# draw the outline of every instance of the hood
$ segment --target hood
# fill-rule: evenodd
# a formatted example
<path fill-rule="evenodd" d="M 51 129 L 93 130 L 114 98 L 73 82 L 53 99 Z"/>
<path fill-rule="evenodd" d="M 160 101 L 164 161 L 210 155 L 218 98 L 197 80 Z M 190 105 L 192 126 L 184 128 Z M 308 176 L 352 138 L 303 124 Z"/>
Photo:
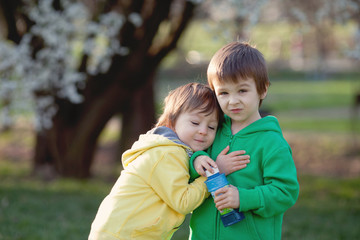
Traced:
<path fill-rule="evenodd" d="M 145 152 L 153 148 L 159 147 L 172 146 L 178 146 L 183 147 L 186 152 L 190 158 L 193 153 L 192 149 L 180 140 L 175 132 L 169 128 L 161 126 L 163 127 L 158 127 L 153 129 L 149 131 L 145 134 L 140 135 L 139 139 L 133 144 L 131 148 L 123 153 L 122 158 L 122 163 L 124 168 L 130 164 L 133 161 L 140 155 Z"/>
<path fill-rule="evenodd" d="M 265 117 L 260 119 L 254 122 L 238 132 L 234 135 L 247 135 L 256 133 L 261 132 L 270 131 L 275 132 L 281 135 L 282 135 L 282 132 L 278 121 L 276 117 L 272 116 L 267 116 Z M 225 121 L 223 125 L 225 129 L 227 134 L 231 135 L 231 119 L 227 116 L 225 114 Z"/>

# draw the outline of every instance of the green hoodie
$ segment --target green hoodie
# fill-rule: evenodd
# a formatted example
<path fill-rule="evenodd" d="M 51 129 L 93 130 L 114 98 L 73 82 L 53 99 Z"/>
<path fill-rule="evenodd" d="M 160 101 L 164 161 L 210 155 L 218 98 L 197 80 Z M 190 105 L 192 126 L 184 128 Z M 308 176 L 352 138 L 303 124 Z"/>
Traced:
<path fill-rule="evenodd" d="M 225 121 L 222 126 L 218 131 L 214 142 L 212 146 L 208 151 L 209 156 L 215 160 L 218 155 L 226 146 L 230 146 L 229 152 L 240 150 L 245 150 L 250 156 L 250 162 L 247 167 L 238 171 L 232 173 L 227 176 L 229 183 L 237 187 L 239 191 L 240 206 L 239 210 L 245 214 L 245 219 L 240 222 L 225 228 L 222 223 L 218 212 L 211 197 L 207 198 L 202 205 L 193 212 L 190 223 L 191 234 L 190 239 L 210 239 L 214 240 L 221 239 L 259 239 L 266 240 L 281 239 L 281 232 L 283 213 L 296 202 L 298 196 L 299 190 L 295 165 L 292 156 L 291 148 L 283 137 L 279 124 L 276 118 L 272 116 L 265 117 L 251 124 L 234 135 L 231 132 L 231 119 L 225 115 Z M 198 176 L 195 171 L 190 160 L 191 174 L 192 178 Z M 191 159 L 192 161 L 200 153 L 195 153 Z"/>

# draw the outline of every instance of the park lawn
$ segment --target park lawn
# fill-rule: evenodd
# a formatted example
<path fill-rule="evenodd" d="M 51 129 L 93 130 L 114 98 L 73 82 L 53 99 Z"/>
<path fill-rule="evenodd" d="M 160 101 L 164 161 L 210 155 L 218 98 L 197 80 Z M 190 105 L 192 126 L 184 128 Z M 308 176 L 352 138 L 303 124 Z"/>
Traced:
<path fill-rule="evenodd" d="M 283 232 L 283 239 L 298 239 L 315 240 L 338 239 L 357 239 L 360 235 L 360 230 L 359 226 L 360 218 L 360 194 L 359 190 L 360 182 L 360 178 L 351 178 L 353 179 L 304 175 L 299 177 L 300 189 L 300 195 L 296 205 L 286 212 L 284 219 Z"/>
<path fill-rule="evenodd" d="M 64 179 L 45 182 L 36 178 L 29 176 L 29 168 L 25 164 L 13 163 L 6 161 L 0 161 L 1 172 L 0 177 L 0 240 L 39 240 L 86 239 L 89 232 L 91 223 L 101 201 L 111 189 L 113 183 L 100 180 L 78 180 Z M 321 176 L 299 175 L 300 195 L 296 205 L 285 213 L 283 228 L 283 239 L 305 239 L 309 240 L 334 239 L 356 239 L 360 234 L 359 224 L 360 220 L 360 178 L 339 178 Z M 176 234 L 173 239 L 177 240 L 186 239 L 188 232 L 187 221 Z"/>
<path fill-rule="evenodd" d="M 343 79 L 340 75 L 336 80 L 332 79 L 324 81 L 311 81 L 307 80 L 287 81 L 282 80 L 273 82 L 270 88 L 267 96 L 262 107 L 278 118 L 281 126 L 284 131 L 310 131 L 323 132 L 360 133 L 360 109 L 355 109 L 355 97 L 356 91 L 360 91 L 360 83 L 357 78 L 357 75 L 349 75 L 349 79 Z"/>
<path fill-rule="evenodd" d="M 29 167 L 24 167 L 24 163 L 13 163 L 0 161 L 0 169 L 6 169 L 6 174 L 0 174 L 0 240 L 34 240 L 87 239 L 91 223 L 94 217 L 99 204 L 102 199 L 111 189 L 111 184 L 100 181 L 90 180 L 85 181 L 66 179 L 56 180 L 48 182 L 29 176 Z M 19 165 L 22 170 L 18 171 Z"/>
<path fill-rule="evenodd" d="M 332 80 L 334 79 L 312 81 L 304 79 L 295 81 L 285 80 L 276 80 L 272 82 L 268 92 L 268 96 L 264 101 L 264 106 L 273 111 L 283 111 L 295 109 L 308 109 L 332 107 L 352 106 L 354 99 L 354 95 L 356 91 L 360 91 L 360 86 L 359 79 L 356 79 L 356 75 L 350 80 Z"/>
<path fill-rule="evenodd" d="M 5 157 L 4 152 L 0 158 L 0 240 L 13 240 L 22 239 L 27 240 L 86 239 L 89 232 L 91 223 L 101 201 L 110 190 L 114 182 L 101 179 L 80 180 L 63 179 L 44 181 L 30 176 L 30 168 L 28 160 L 23 159 L 32 145 L 34 140 L 28 130 L 21 129 L 21 133 L 11 134 L 2 134 L 0 140 L 0 148 L 9 149 L 16 155 L 9 158 Z M 283 228 L 283 239 L 356 239 L 360 234 L 360 199 L 359 192 L 360 176 L 350 178 L 340 177 L 331 177 L 320 175 L 307 175 L 299 170 L 300 194 L 297 204 L 285 213 Z M 325 81 L 314 81 L 304 80 L 302 75 L 295 81 L 288 81 L 282 77 L 275 76 L 263 107 L 279 118 L 280 124 L 284 131 L 306 131 L 316 134 L 322 132 L 349 133 L 352 125 L 350 110 L 353 94 L 358 85 L 357 75 Z M 165 94 L 174 87 L 190 81 L 189 79 L 183 80 L 173 79 L 165 82 L 162 88 Z M 177 240 L 186 239 L 188 235 L 188 216 L 186 222 L 175 235 L 173 239 Z M 114 141 L 113 131 L 107 131 L 105 135 L 106 141 Z"/>

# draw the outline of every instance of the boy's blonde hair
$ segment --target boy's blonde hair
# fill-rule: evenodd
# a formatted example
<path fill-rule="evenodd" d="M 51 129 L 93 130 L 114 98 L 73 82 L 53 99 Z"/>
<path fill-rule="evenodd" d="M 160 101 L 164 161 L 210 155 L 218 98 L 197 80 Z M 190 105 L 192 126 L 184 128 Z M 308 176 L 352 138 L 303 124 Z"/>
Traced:
<path fill-rule="evenodd" d="M 214 82 L 219 82 L 219 83 L 231 81 L 231 82 L 235 83 L 239 81 L 239 79 L 244 79 L 253 78 L 255 82 L 258 94 L 261 95 L 266 92 L 270 84 L 265 60 L 261 52 L 247 42 L 233 42 L 226 45 L 216 52 L 209 64 L 207 72 L 208 83 L 213 90 L 214 88 Z M 260 106 L 262 102 L 260 99 Z"/>
<path fill-rule="evenodd" d="M 214 93 L 209 86 L 199 83 L 190 83 L 183 86 L 181 86 L 170 92 L 164 101 L 164 110 L 157 123 L 155 127 L 164 126 L 168 127 L 174 130 L 176 121 L 181 113 L 191 111 L 198 109 L 202 113 L 209 115 L 216 111 L 218 120 L 220 120 L 222 113 L 217 101 L 216 97 Z"/>

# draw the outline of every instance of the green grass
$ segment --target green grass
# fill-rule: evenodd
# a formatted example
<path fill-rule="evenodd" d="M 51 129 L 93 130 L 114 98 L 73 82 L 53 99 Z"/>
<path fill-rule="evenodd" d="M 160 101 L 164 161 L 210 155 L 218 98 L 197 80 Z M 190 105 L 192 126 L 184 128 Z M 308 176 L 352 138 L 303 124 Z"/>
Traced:
<path fill-rule="evenodd" d="M 45 182 L 32 178 L 27 177 L 28 173 L 17 171 L 19 164 L 14 164 L 6 163 L 8 171 L 12 170 L 14 174 L 1 175 L 0 180 L 0 240 L 35 240 L 86 239 L 90 229 L 90 225 L 94 217 L 99 204 L 102 199 L 110 190 L 110 185 L 95 180 L 81 181 L 66 179 L 49 182 Z M 1 166 L 4 167 L 4 161 Z"/>
<path fill-rule="evenodd" d="M 263 104 L 275 111 L 279 111 L 297 109 L 308 109 L 330 107 L 338 107 L 351 106 L 354 96 L 356 90 L 360 90 L 360 85 L 354 77 L 353 80 L 332 80 L 320 81 L 322 80 L 314 81 L 305 80 L 289 81 L 273 81 L 269 89 L 268 95 Z"/>
<path fill-rule="evenodd" d="M 299 180 L 300 182 L 300 196 L 297 202 L 285 215 L 284 220 L 283 239 L 305 239 L 309 240 L 334 239 L 357 239 L 360 235 L 359 220 L 360 222 L 360 194 L 359 190 L 360 182 L 360 178 L 352 179 L 348 179 L 308 176 L 301 176 Z"/>
<path fill-rule="evenodd" d="M 68 179 L 56 180 L 49 182 L 44 182 L 28 176 L 29 168 L 25 165 L 3 161 L 0 169 L 7 168 L 7 175 L 0 174 L 0 240 L 58 240 L 87 239 L 91 223 L 95 215 L 100 202 L 111 189 L 112 184 L 97 180 L 80 181 Z M 360 194 L 359 190 L 360 182 L 360 177 L 350 179 L 303 175 L 299 177 L 300 187 L 300 195 L 296 205 L 286 212 L 283 225 L 283 239 L 305 239 L 309 240 L 334 239 L 356 239 L 360 233 L 359 223 L 360 219 Z M 187 239 L 188 233 L 188 219 L 173 239 L 178 240 Z M 18 170 L 20 165 L 22 170 Z"/>
<path fill-rule="evenodd" d="M 294 131 L 312 131 L 314 130 L 318 132 L 330 132 L 328 131 L 341 133 L 344 132 L 351 132 L 353 128 L 352 127 L 351 123 L 346 119 L 325 119 L 313 120 L 309 119 L 301 120 L 294 120 L 293 118 L 289 119 L 285 118 L 280 118 L 279 122 L 282 128 L 285 129 L 289 130 L 290 129 Z M 356 131 L 358 133 L 360 133 L 360 130 L 357 126 Z"/>
<path fill-rule="evenodd" d="M 309 131 L 332 132 L 340 132 L 345 133 L 355 131 L 360 133 L 360 128 L 355 126 L 360 125 L 360 110 L 358 109 L 356 114 L 353 110 L 355 95 L 356 91 L 360 91 L 360 84 L 357 79 L 360 75 L 349 75 L 346 80 L 341 74 L 336 80 L 332 79 L 323 81 L 295 80 L 297 81 L 273 81 L 269 90 L 268 97 L 264 100 L 263 108 L 268 110 L 273 114 L 278 117 L 284 131 Z"/>

